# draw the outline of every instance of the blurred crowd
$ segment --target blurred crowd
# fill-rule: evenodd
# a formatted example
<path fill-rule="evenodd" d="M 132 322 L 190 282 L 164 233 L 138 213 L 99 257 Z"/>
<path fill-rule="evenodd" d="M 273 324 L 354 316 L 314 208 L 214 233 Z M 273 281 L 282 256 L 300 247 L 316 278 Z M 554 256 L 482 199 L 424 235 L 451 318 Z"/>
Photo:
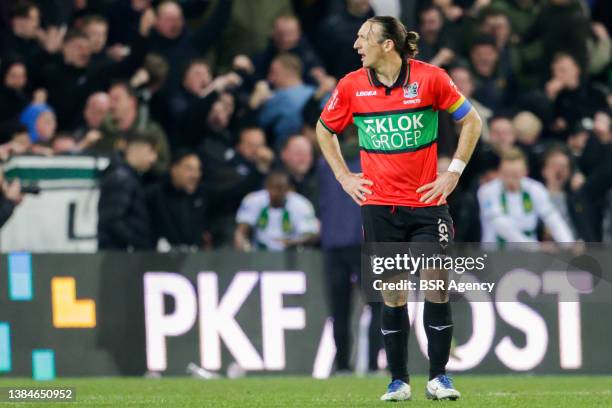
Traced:
<path fill-rule="evenodd" d="M 493 180 L 528 176 L 541 182 L 575 238 L 587 241 L 612 241 L 612 203 L 611 46 L 612 8 L 606 0 L 225 0 L 4 0 L 0 5 L 0 159 L 4 161 L 15 155 L 91 155 L 112 157 L 111 164 L 102 176 L 98 231 L 100 249 L 201 249 L 225 246 L 279 250 L 307 245 L 335 248 L 359 244 L 361 237 L 359 210 L 341 190 L 318 151 L 313 133 L 321 109 L 340 78 L 361 65 L 353 46 L 359 26 L 373 15 L 394 15 L 421 35 L 418 59 L 446 68 L 461 92 L 471 100 L 485 122 L 482 138 L 456 192 L 449 199 L 458 241 L 477 242 L 481 240 L 478 188 Z M 449 114 L 441 111 L 438 148 L 442 172 L 456 148 L 458 129 Z M 357 132 L 351 127 L 339 139 L 350 167 L 359 172 Z M 2 217 L 21 201 L 18 182 L 3 181 Z M 504 156 L 516 158 L 515 149 L 520 149 L 524 169 L 504 171 Z M 552 238 L 543 222 L 536 234 L 542 240 Z"/>

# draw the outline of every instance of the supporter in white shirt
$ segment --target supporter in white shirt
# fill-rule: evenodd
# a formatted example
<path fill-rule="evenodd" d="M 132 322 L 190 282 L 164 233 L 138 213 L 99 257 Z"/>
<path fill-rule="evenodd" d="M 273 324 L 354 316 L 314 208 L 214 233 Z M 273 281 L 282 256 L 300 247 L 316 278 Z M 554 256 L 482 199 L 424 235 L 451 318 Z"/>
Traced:
<path fill-rule="evenodd" d="M 527 162 L 523 153 L 518 148 L 510 148 L 502 154 L 499 172 L 499 178 L 484 184 L 478 189 L 478 197 L 482 230 L 482 242 L 514 243 L 537 242 L 537 230 L 538 220 L 542 221 L 548 229 L 556 242 L 574 242 L 574 237 L 569 227 L 553 204 L 548 192 L 542 183 L 527 177 Z"/>
<path fill-rule="evenodd" d="M 253 247 L 260 249 L 274 251 L 282 251 L 290 247 L 311 243 L 317 240 L 319 235 L 319 222 L 316 217 L 312 204 L 303 196 L 290 190 L 290 183 L 288 175 L 282 172 L 275 171 L 270 173 L 266 179 L 265 189 L 248 194 L 243 200 L 237 213 L 236 218 L 237 227 L 235 232 L 234 241 L 235 247 L 240 250 L 249 250 Z"/>

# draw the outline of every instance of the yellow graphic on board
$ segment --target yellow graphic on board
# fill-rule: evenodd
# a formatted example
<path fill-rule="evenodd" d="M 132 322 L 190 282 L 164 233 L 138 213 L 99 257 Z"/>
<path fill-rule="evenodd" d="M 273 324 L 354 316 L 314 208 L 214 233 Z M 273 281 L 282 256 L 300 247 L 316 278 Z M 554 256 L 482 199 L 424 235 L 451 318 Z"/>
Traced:
<path fill-rule="evenodd" d="M 92 328 L 96 327 L 96 318 L 95 301 L 91 299 L 76 299 L 76 280 L 72 277 L 54 277 L 51 281 L 51 292 L 52 302 L 53 322 L 54 328 Z"/>

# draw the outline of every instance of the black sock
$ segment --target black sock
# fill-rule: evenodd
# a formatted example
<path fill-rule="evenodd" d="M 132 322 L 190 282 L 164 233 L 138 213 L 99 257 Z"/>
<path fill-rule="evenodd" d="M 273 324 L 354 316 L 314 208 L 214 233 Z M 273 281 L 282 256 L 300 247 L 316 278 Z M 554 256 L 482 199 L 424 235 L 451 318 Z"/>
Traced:
<path fill-rule="evenodd" d="M 409 378 L 407 370 L 408 350 L 408 341 L 410 326 L 408 317 L 407 306 L 392 307 L 384 305 L 382 309 L 382 314 L 381 331 L 383 334 L 383 339 L 389 368 L 393 380 L 399 379 L 409 384 Z"/>
<path fill-rule="evenodd" d="M 446 373 L 445 368 L 449 358 L 453 326 L 450 303 L 436 303 L 425 301 L 424 306 L 423 322 L 428 341 L 428 355 L 430 362 L 429 380 L 434 379 L 437 375 Z"/>

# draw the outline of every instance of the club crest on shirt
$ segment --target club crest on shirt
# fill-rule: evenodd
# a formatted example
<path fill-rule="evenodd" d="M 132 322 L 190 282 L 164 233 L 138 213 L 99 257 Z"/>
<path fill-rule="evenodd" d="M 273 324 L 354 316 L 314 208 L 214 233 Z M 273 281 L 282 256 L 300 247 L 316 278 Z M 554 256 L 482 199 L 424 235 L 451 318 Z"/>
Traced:
<path fill-rule="evenodd" d="M 414 98 L 418 96 L 418 86 L 419 88 L 418 82 L 413 82 L 403 87 L 404 94 L 404 98 L 410 99 Z"/>

